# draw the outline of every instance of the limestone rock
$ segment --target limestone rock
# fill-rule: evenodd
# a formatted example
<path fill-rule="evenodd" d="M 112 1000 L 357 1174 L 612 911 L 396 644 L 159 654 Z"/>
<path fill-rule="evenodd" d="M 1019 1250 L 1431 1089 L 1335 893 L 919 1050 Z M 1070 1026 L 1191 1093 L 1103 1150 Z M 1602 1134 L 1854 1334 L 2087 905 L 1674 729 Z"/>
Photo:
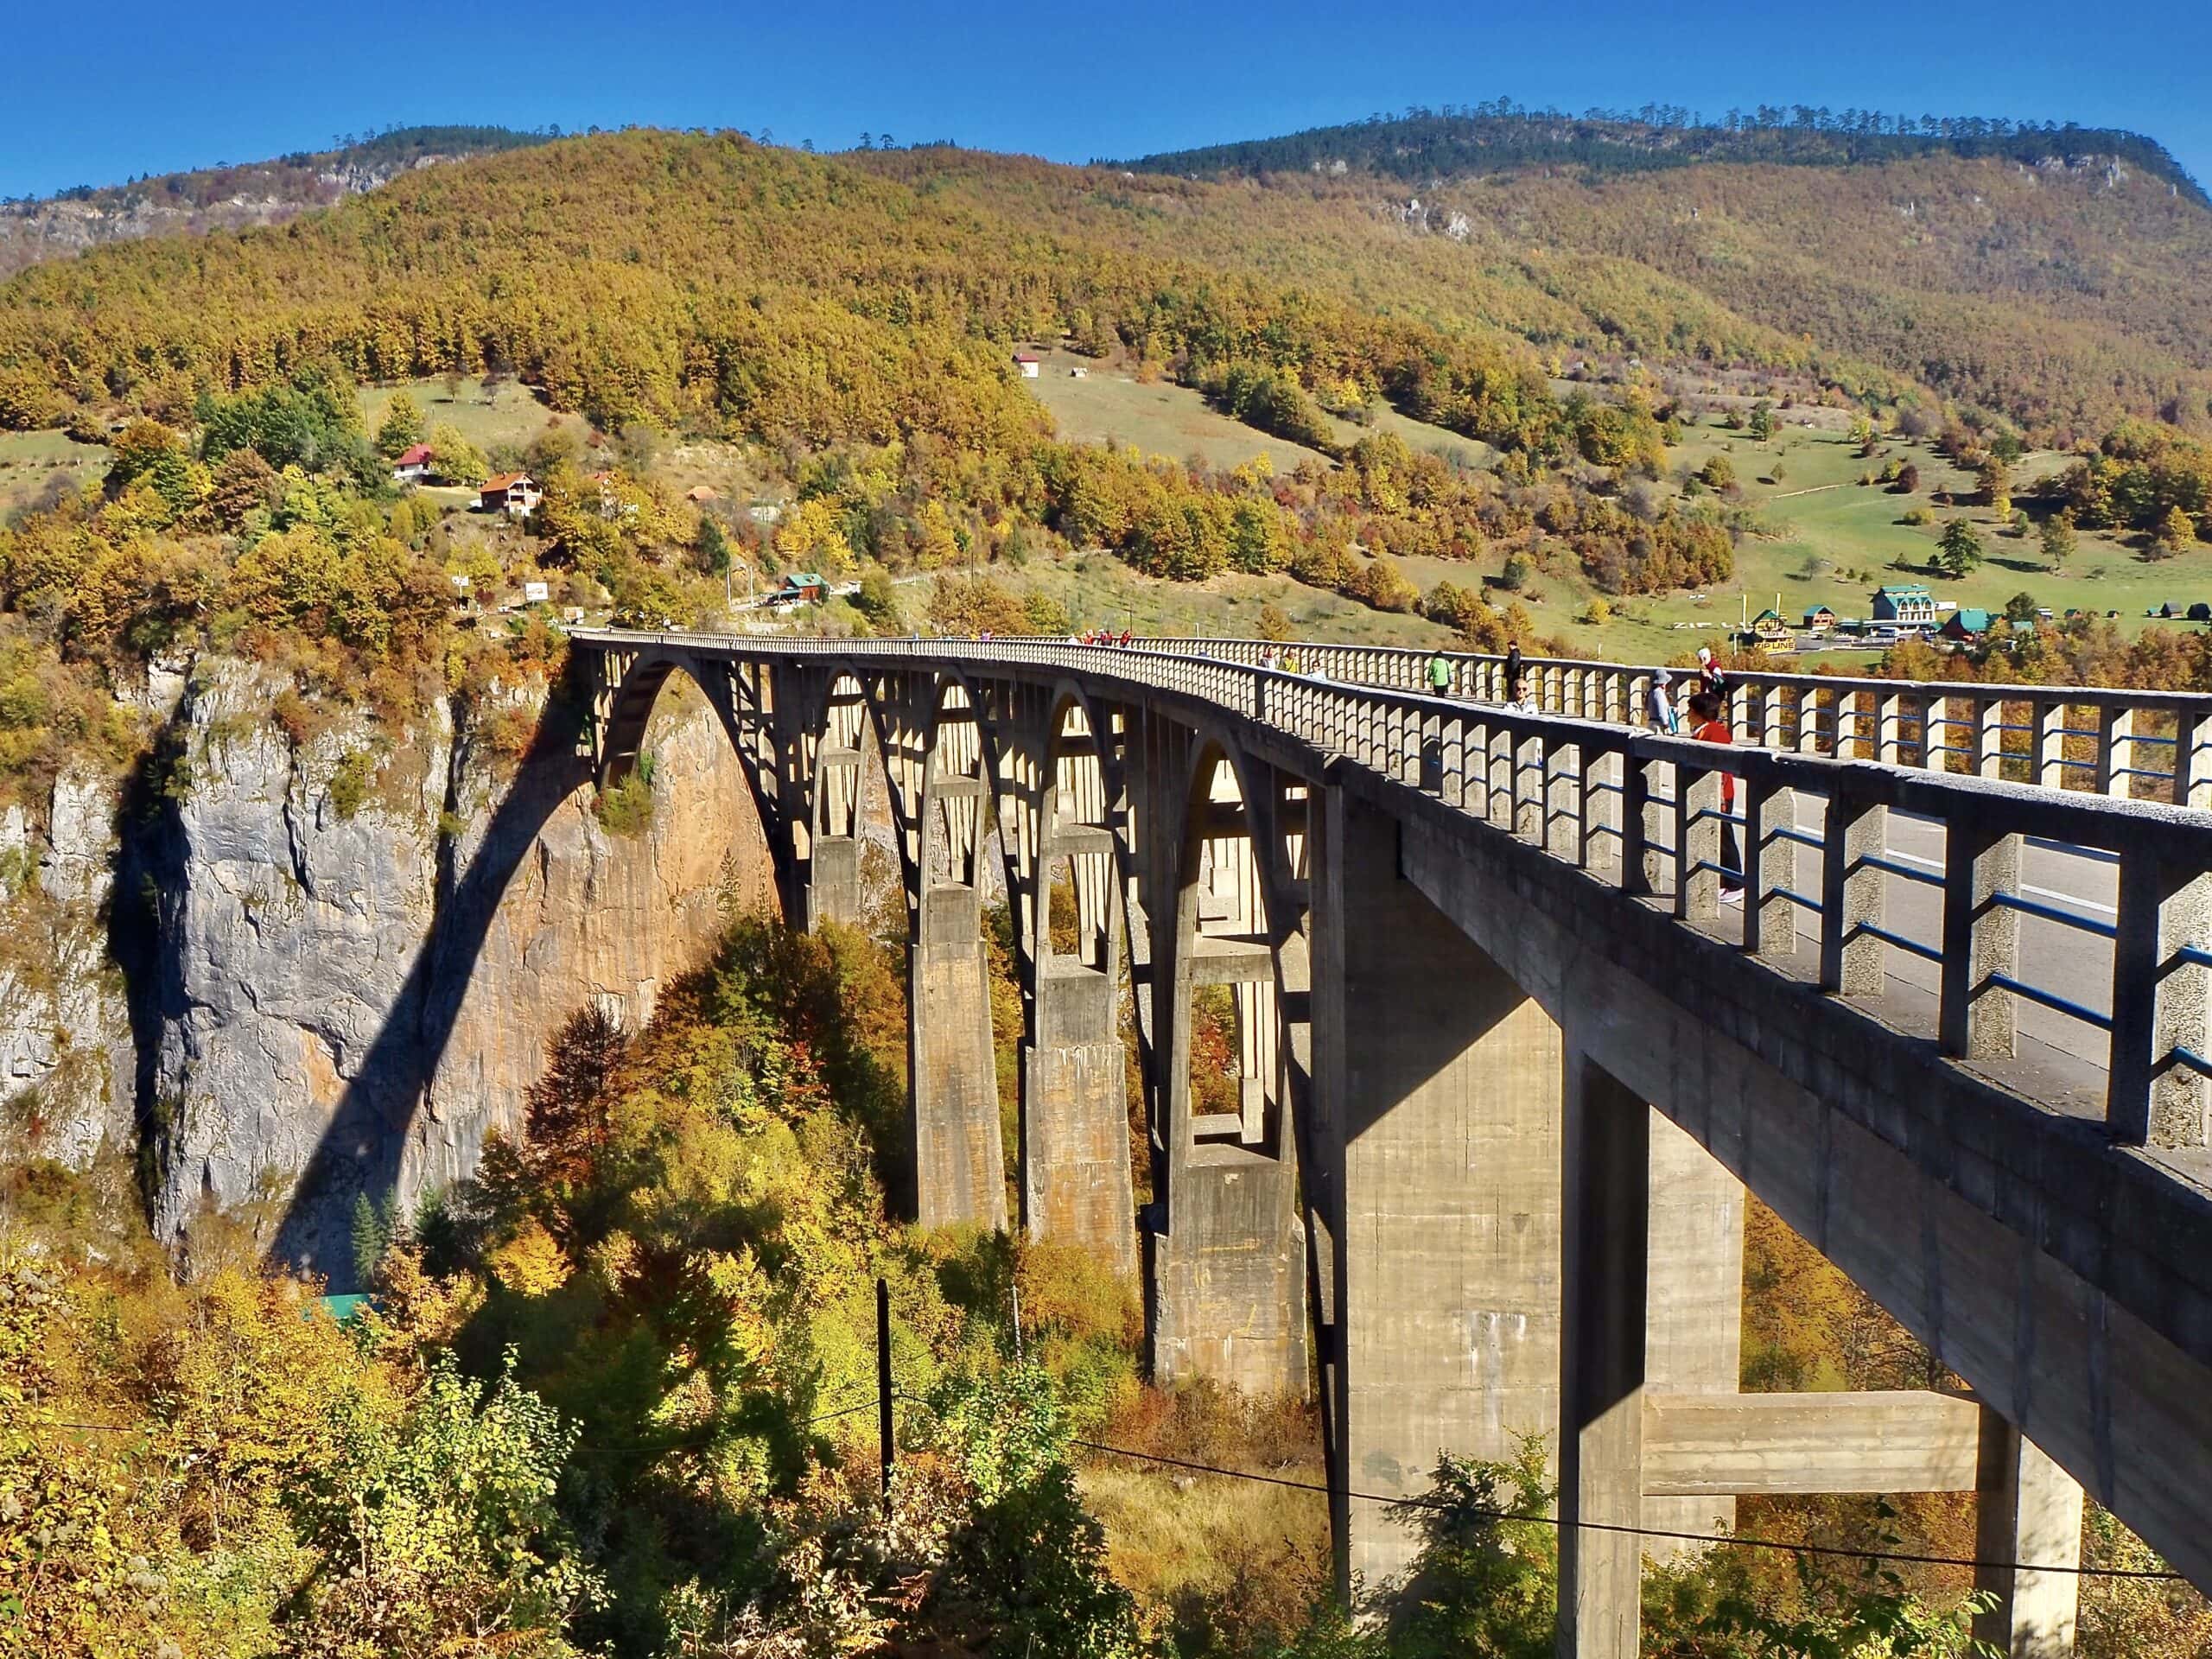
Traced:
<path fill-rule="evenodd" d="M 472 1173 L 487 1133 L 518 1124 L 523 1092 L 543 1068 L 547 1042 L 573 1013 L 594 1000 L 613 1002 L 633 1027 L 649 1018 L 660 987 L 693 964 L 720 925 L 721 889 L 733 879 L 752 896 L 770 893 L 766 855 L 739 766 L 711 715 L 694 701 L 656 726 L 656 809 L 650 830 L 632 841 L 608 836 L 597 822 L 582 766 L 569 753 L 532 757 L 510 777 L 456 736 L 442 704 L 403 733 L 342 720 L 298 753 L 262 718 L 271 689 L 238 666 L 205 671 L 181 706 L 193 780 L 149 861 L 158 891 L 158 1048 L 149 1091 L 162 1129 L 156 1230 L 178 1237 L 198 1207 L 276 1198 L 285 1217 L 269 1242 L 284 1258 L 349 1282 L 348 1227 L 357 1194 L 397 1192 L 404 1205 Z"/>

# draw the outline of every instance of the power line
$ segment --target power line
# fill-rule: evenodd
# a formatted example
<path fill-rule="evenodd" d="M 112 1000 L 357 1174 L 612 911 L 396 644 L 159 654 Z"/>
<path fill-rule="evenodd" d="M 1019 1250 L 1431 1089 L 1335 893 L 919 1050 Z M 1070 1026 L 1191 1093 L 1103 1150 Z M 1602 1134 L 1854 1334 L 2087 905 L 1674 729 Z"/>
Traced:
<path fill-rule="evenodd" d="M 2020 1573 L 2048 1573 L 2101 1579 L 2188 1582 L 2183 1574 L 2170 1570 L 2108 1568 L 1997 1561 L 1897 1551 L 1885 1551 L 1758 1538 L 1651 1529 L 1618 1523 L 1578 1521 L 1571 1524 L 1580 1530 L 1815 1555 Z M 1071 1437 L 1071 1443 L 1100 1452 L 1328 1496 L 1331 1488 L 1313 1483 L 1231 1469 Z M 1348 1498 L 1486 1519 L 1525 1522 L 1559 1529 L 1568 1524 L 1555 1516 L 1458 1504 L 1414 1496 L 1397 1497 L 1348 1490 Z"/>
<path fill-rule="evenodd" d="M 1573 1523 L 1579 1530 L 1815 1556 L 2017 1573 L 2039 1573 L 2116 1580 L 2189 1583 L 2186 1576 L 2175 1571 L 2037 1564 L 1789 1541 L 1726 1534 L 1708 1534 L 1579 1520 Z M 1216 1465 L 1071 1436 L 1070 1443 L 1097 1452 L 1325 1496 L 1332 1495 L 1327 1485 Z M 1522 1522 L 1559 1529 L 1568 1524 L 1554 1515 L 1456 1504 L 1417 1496 L 1393 1496 L 1348 1489 L 1346 1498 L 1490 1520 Z M 648 1445 L 578 1441 L 571 1451 L 662 1452 L 693 1449 L 709 1441 L 689 1439 Z M 807 1427 L 880 1408 L 878 1400 L 872 1400 L 802 1420 L 795 1427 Z M 54 1427 L 115 1433 L 137 1432 L 129 1425 L 59 1422 Z M 899 1401 L 934 1411 L 931 1402 L 899 1392 Z"/>

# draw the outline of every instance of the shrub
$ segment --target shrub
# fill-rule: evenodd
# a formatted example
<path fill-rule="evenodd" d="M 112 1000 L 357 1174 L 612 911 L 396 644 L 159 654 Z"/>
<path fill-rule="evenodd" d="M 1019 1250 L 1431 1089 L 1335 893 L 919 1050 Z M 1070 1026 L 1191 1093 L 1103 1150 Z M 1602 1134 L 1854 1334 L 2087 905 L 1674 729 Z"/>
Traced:
<path fill-rule="evenodd" d="M 633 839 L 645 833 L 653 820 L 654 800 L 651 780 L 651 768 L 642 756 L 636 769 L 619 781 L 599 791 L 594 804 L 595 816 L 608 834 Z"/>
<path fill-rule="evenodd" d="M 365 747 L 350 750 L 340 759 L 330 781 L 327 792 L 332 807 L 340 820 L 351 820 L 365 804 L 377 771 L 377 760 L 372 751 Z"/>

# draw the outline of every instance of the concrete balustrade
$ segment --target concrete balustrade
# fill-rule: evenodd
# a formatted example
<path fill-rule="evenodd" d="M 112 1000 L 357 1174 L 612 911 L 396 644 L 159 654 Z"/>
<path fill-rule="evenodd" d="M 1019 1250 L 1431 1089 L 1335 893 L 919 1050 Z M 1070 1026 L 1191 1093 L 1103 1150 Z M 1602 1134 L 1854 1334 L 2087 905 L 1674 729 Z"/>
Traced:
<path fill-rule="evenodd" d="M 2185 781 L 2207 727 L 2188 707 L 2057 690 L 2023 726 L 2005 693 L 1776 677 L 1738 683 L 1738 712 L 1770 745 L 1710 746 L 1632 728 L 1649 671 L 1535 664 L 1529 694 L 1567 715 L 1503 708 L 1495 659 L 1458 662 L 1453 698 L 1427 694 L 1418 653 L 1300 646 L 1329 678 L 1261 668 L 1258 647 L 1109 650 L 1027 641 L 790 641 L 604 632 L 578 636 L 604 778 L 634 766 L 653 696 L 679 670 L 702 683 L 747 759 L 792 917 L 856 914 L 862 810 L 880 788 L 906 884 L 918 1033 L 914 1093 L 920 1217 L 1001 1225 L 988 999 L 975 942 L 993 845 L 1015 912 L 1025 1013 L 1019 1207 L 1032 1236 L 1081 1243 L 1143 1277 L 1154 1376 L 1299 1391 L 1318 1380 L 1342 1570 L 1376 1582 L 1407 1558 L 1380 1500 L 1420 1490 L 1442 1451 L 1501 1458 L 1529 1433 L 1548 1438 L 1560 1481 L 1563 1653 L 1632 1656 L 1640 1560 L 1679 1542 L 1573 1524 L 1704 1535 L 1727 1522 L 1738 1492 L 1974 1490 L 1986 1559 L 2053 1570 L 1990 1573 L 1986 1637 L 2018 1655 L 2065 1651 L 2084 1486 L 2200 1583 L 2212 1582 L 2212 813 L 2125 797 L 2149 722 L 2183 721 Z M 1868 1290 L 1977 1395 L 1742 1396 L 1736 1392 L 1743 1188 L 1747 1186 Z M 1230 993 L 1233 1104 L 1193 1105 L 1193 999 L 1207 986 Z M 1118 1112 L 1141 1104 L 1154 1199 L 1139 1219 Z M 2096 791 L 2044 787 L 2066 741 L 2094 746 Z M 2049 891 L 2059 858 L 2111 884 L 2111 905 Z M 1074 948 L 1052 935 L 1056 870 L 1074 892 Z M 1121 1092 L 1122 1032 L 1134 1031 L 1141 1103 Z M 2091 1037 L 2055 1046 L 2053 1021 Z"/>
<path fill-rule="evenodd" d="M 1860 758 L 2212 809 L 2212 694 L 2041 685 L 1955 686 L 1840 675 L 1730 670 L 1727 715 L 1738 741 L 1836 758 Z M 1187 638 L 1146 640 L 1145 648 L 1258 666 L 1270 652 L 1294 651 L 1305 672 L 1319 670 L 1332 681 L 1404 690 L 1423 689 L 1430 653 L 1413 650 Z M 1539 711 L 1642 726 L 1654 670 L 1648 665 L 1524 658 L 1524 696 Z M 1505 700 L 1503 658 L 1451 652 L 1453 694 L 1490 702 Z M 1676 702 L 1687 695 L 1693 674 L 1675 670 Z"/>

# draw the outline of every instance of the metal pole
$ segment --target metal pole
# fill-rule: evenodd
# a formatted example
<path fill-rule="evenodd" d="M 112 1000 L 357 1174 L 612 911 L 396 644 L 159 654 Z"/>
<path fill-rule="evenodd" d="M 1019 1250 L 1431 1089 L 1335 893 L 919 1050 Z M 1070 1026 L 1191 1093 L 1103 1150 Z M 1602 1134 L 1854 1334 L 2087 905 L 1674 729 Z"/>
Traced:
<path fill-rule="evenodd" d="M 891 1516 L 891 1486 L 894 1457 L 890 1330 L 890 1303 L 887 1280 L 879 1276 L 877 1287 L 877 1336 L 881 1503 L 887 1523 Z"/>

